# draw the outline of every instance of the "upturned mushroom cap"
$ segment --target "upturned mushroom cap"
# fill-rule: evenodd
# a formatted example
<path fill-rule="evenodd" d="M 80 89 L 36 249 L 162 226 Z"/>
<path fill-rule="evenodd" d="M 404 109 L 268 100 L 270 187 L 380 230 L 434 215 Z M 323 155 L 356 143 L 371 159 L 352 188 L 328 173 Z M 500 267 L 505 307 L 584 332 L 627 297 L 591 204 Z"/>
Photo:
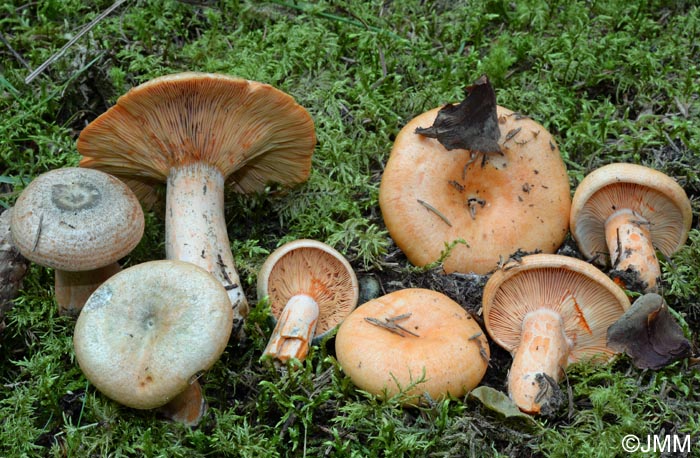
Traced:
<path fill-rule="evenodd" d="M 478 385 L 485 373 L 490 355 L 486 337 L 477 323 L 461 306 L 443 294 L 425 289 L 412 288 L 396 291 L 365 303 L 350 314 L 341 325 L 336 336 L 335 346 L 337 358 L 343 370 L 361 390 L 383 397 L 391 397 L 404 390 L 408 397 L 406 404 L 421 403 L 419 399 L 425 392 L 436 401 L 448 395 L 460 397 Z M 393 330 L 371 323 L 372 319 L 390 325 L 402 326 Z"/>
<path fill-rule="evenodd" d="M 436 140 L 414 133 L 417 127 L 431 126 L 440 109 L 433 109 L 414 118 L 398 134 L 381 181 L 379 200 L 384 220 L 392 238 L 413 264 L 423 266 L 439 259 L 447 244 L 462 239 L 466 244 L 457 244 L 444 262 L 444 271 L 484 274 L 496 268 L 501 257 L 505 259 L 519 250 L 529 252 L 537 250 L 550 253 L 558 248 L 567 234 L 571 198 L 568 177 L 557 146 L 549 133 L 539 123 L 499 106 L 497 112 L 501 136 L 499 142 L 503 155 L 491 154 L 484 165 L 481 158 L 471 159 L 469 151 L 458 149 L 449 151 Z"/>
<path fill-rule="evenodd" d="M 688 197 L 683 189 L 675 180 L 659 171 L 635 164 L 613 163 L 599 168 L 587 175 L 577 187 L 573 198 L 570 219 L 571 233 L 583 255 L 589 258 L 597 258 L 597 254 L 608 254 L 608 248 L 605 237 L 605 223 L 609 216 L 618 210 L 628 208 L 648 221 L 654 247 L 668 257 L 685 243 L 692 223 L 692 210 Z"/>
<path fill-rule="evenodd" d="M 567 363 L 596 358 L 615 353 L 606 346 L 606 331 L 630 306 L 629 300 L 623 290 L 602 272 L 584 261 L 566 256 L 547 254 L 536 254 L 523 257 L 520 262 L 515 262 L 493 273 L 485 286 L 483 294 L 483 314 L 486 329 L 497 344 L 511 353 L 519 347 L 523 320 L 527 314 L 541 308 L 551 309 L 559 314 L 563 320 L 565 335 L 572 345 Z"/>
<path fill-rule="evenodd" d="M 355 273 L 348 261 L 338 252 L 326 244 L 314 240 L 302 239 L 284 244 L 270 254 L 262 266 L 258 275 L 257 290 L 258 298 L 269 297 L 271 310 L 275 318 L 279 317 L 289 300 L 295 295 L 304 294 L 312 297 L 319 307 L 319 315 L 313 340 L 318 340 L 335 327 L 356 307 L 359 295 L 359 287 Z"/>
<path fill-rule="evenodd" d="M 187 262 L 163 260 L 147 262 L 125 269 L 108 280 L 93 293 L 82 310 L 75 327 L 74 344 L 77 361 L 85 376 L 106 396 L 129 407 L 140 409 L 150 409 L 162 406 L 186 389 L 194 377 L 214 364 L 225 348 L 231 332 L 233 314 L 227 293 L 221 283 L 203 269 Z"/>
<path fill-rule="evenodd" d="M 144 202 L 154 202 L 154 184 L 165 182 L 171 168 L 201 162 L 215 166 L 235 191 L 245 193 L 259 191 L 268 183 L 293 184 L 302 182 L 308 177 L 315 140 L 313 120 L 305 109 L 296 103 L 291 96 L 266 84 L 217 74 L 187 72 L 159 77 L 133 88 L 119 99 L 115 105 L 96 119 L 81 132 L 77 145 L 78 150 L 84 157 L 80 166 L 101 169 L 124 179 Z"/>
<path fill-rule="evenodd" d="M 62 168 L 39 175 L 23 190 L 14 207 L 11 225 L 13 239 L 19 250 L 25 257 L 38 264 L 66 271 L 82 271 L 96 269 L 115 262 L 129 253 L 140 241 L 144 228 L 144 217 L 140 203 L 128 187 L 119 180 L 101 171 L 76 168 Z"/>

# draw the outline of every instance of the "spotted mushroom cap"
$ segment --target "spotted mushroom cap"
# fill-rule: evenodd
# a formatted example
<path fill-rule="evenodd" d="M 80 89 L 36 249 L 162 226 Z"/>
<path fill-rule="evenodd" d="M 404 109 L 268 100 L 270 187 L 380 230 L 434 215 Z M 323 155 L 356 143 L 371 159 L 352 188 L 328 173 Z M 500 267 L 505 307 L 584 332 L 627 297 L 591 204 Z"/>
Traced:
<path fill-rule="evenodd" d="M 554 310 L 562 317 L 566 335 L 572 345 L 569 355 L 569 363 L 614 354 L 606 345 L 607 329 L 623 315 L 630 305 L 629 300 L 623 290 L 601 271 L 585 261 L 570 257 L 552 254 L 536 254 L 523 257 L 519 262 L 513 262 L 494 272 L 485 286 L 483 294 L 483 312 L 485 327 L 494 341 L 504 349 L 513 352 L 520 344 L 523 318 L 529 313 L 542 308 Z"/>
<path fill-rule="evenodd" d="M 382 177 L 379 200 L 383 218 L 392 238 L 414 265 L 423 266 L 438 260 L 448 244 L 459 241 L 444 262 L 444 271 L 485 274 L 496 268 L 501 258 L 506 259 L 516 251 L 552 253 L 560 246 L 568 232 L 568 220 L 571 200 L 568 175 L 558 148 L 552 137 L 541 125 L 530 119 L 499 106 L 497 112 L 501 136 L 499 142 L 503 155 L 491 154 L 485 164 L 479 155 L 473 161 L 468 150 L 458 149 L 449 151 L 436 140 L 415 133 L 416 128 L 432 125 L 440 109 L 433 109 L 414 118 L 398 134 Z"/>
<path fill-rule="evenodd" d="M 202 268 L 188 262 L 169 260 L 158 260 L 135 265 L 116 274 L 100 286 L 90 297 L 79 315 L 74 332 L 74 345 L 77 362 L 88 380 L 106 396 L 124 405 L 139 409 L 150 409 L 162 406 L 184 390 L 200 372 L 210 368 L 224 351 L 232 329 L 233 314 L 227 292 L 220 282 Z"/>
<path fill-rule="evenodd" d="M 216 167 L 235 191 L 245 193 L 259 191 L 272 182 L 289 185 L 305 181 L 310 171 L 312 153 L 316 142 L 313 121 L 308 112 L 289 95 L 266 84 L 219 74 L 186 72 L 159 77 L 133 88 L 119 99 L 116 104 L 88 125 L 79 136 L 77 147 L 83 157 L 80 166 L 100 169 L 124 179 L 143 201 L 150 203 L 155 200 L 154 185 L 166 181 L 170 168 L 200 162 Z"/>
<path fill-rule="evenodd" d="M 685 243 L 692 223 L 692 211 L 690 202 L 683 188 L 672 178 L 659 171 L 635 164 L 613 163 L 599 168 L 587 175 L 577 187 L 573 198 L 570 219 L 571 233 L 584 257 L 599 259 L 596 255 L 609 253 L 605 237 L 605 223 L 609 216 L 619 209 L 630 209 L 651 223 L 649 227 L 654 247 L 668 257 Z"/>
<path fill-rule="evenodd" d="M 314 240 L 302 239 L 284 244 L 273 252 L 265 261 L 258 274 L 257 293 L 259 298 L 269 297 L 272 314 L 275 318 L 279 317 L 290 298 L 298 294 L 305 294 L 311 296 L 319 306 L 319 317 L 317 322 L 314 340 L 318 340 L 335 327 L 356 307 L 359 296 L 358 280 L 349 262 L 338 252 L 328 245 Z"/>
<path fill-rule="evenodd" d="M 406 404 L 423 403 L 420 399 L 425 392 L 434 400 L 442 399 L 448 395 L 460 397 L 478 385 L 486 371 L 490 354 L 489 346 L 486 337 L 477 322 L 457 303 L 442 293 L 426 289 L 410 288 L 396 291 L 367 302 L 351 313 L 341 325 L 336 336 L 335 346 L 337 358 L 343 370 L 358 388 L 382 397 L 391 397 L 403 390 L 407 396 Z M 399 329 L 393 331 L 369 322 L 373 319 L 386 324 L 392 320 L 406 331 Z"/>
<path fill-rule="evenodd" d="M 12 216 L 11 227 L 13 239 L 20 252 L 27 258 L 41 265 L 68 271 L 84 271 L 106 266 L 115 262 L 129 253 L 141 240 L 144 229 L 144 216 L 140 203 L 130 189 L 119 180 L 101 171 L 77 168 L 62 168 L 45 173 L 35 178 L 23 191 L 17 200 Z"/>

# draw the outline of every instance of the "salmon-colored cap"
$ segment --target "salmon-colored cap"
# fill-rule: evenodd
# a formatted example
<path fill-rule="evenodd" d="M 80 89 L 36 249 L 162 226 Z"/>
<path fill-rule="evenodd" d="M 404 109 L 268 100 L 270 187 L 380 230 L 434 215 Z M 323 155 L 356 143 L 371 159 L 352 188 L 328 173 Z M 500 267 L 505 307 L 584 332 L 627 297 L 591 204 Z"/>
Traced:
<path fill-rule="evenodd" d="M 286 305 L 293 296 L 301 294 L 310 296 L 319 306 L 319 315 L 313 340 L 318 340 L 335 327 L 356 307 L 359 296 L 359 287 L 355 273 L 348 261 L 338 252 L 328 245 L 315 240 L 301 239 L 282 245 L 267 258 L 258 275 L 257 290 L 258 298 L 269 297 L 271 310 L 275 318 L 279 317 Z"/>
<path fill-rule="evenodd" d="M 542 308 L 550 309 L 561 315 L 566 336 L 571 344 L 568 363 L 615 353 L 605 345 L 607 329 L 629 308 L 629 300 L 623 290 L 602 272 L 590 264 L 572 257 L 550 254 L 536 254 L 523 257 L 520 262 L 513 262 L 493 273 L 485 286 L 483 296 L 483 312 L 485 327 L 494 341 L 509 352 L 516 350 L 520 344 L 523 319 L 529 313 Z"/>
<path fill-rule="evenodd" d="M 233 313 L 228 295 L 222 284 L 202 268 L 187 262 L 166 260 L 143 263 L 121 271 L 103 283 L 88 299 L 77 320 L 74 335 L 76 359 L 86 377 L 106 396 L 129 407 L 140 409 L 149 409 L 161 407 L 186 390 L 200 372 L 210 368 L 217 360 L 226 347 L 232 328 Z"/>
<path fill-rule="evenodd" d="M 692 223 L 692 210 L 690 202 L 684 190 L 675 180 L 661 172 L 641 165 L 622 163 L 612 163 L 596 169 L 585 177 L 577 187 L 573 198 L 570 219 L 571 233 L 583 255 L 589 258 L 597 258 L 597 254 L 608 254 L 608 249 L 605 236 L 605 223 L 609 216 L 621 209 L 630 209 L 650 223 L 649 227 L 654 247 L 666 256 L 670 256 L 685 243 Z"/>
<path fill-rule="evenodd" d="M 336 336 L 335 346 L 337 358 L 344 371 L 360 389 L 382 397 L 391 397 L 404 390 L 407 397 L 405 404 L 418 404 L 423 402 L 423 394 L 427 393 L 431 399 L 438 400 L 449 396 L 460 397 L 478 385 L 485 373 L 490 355 L 486 337 L 477 323 L 460 305 L 441 293 L 425 289 L 411 288 L 396 291 L 365 303 L 353 311 L 341 325 Z M 386 326 L 399 325 L 393 332 L 371 321 L 375 319 Z"/>
<path fill-rule="evenodd" d="M 83 271 L 95 269 L 112 264 L 128 254 L 141 240 L 144 229 L 144 215 L 138 199 L 124 183 L 114 177 L 100 171 L 77 168 L 63 168 L 47 172 L 37 177 L 23 190 L 14 207 L 11 224 L 13 240 L 20 251 L 25 257 L 41 265 L 67 271 Z"/>
<path fill-rule="evenodd" d="M 312 153 L 316 142 L 313 121 L 308 112 L 289 95 L 266 84 L 218 74 L 188 72 L 159 77 L 133 88 L 119 99 L 115 105 L 96 119 L 83 130 L 77 143 L 78 151 L 84 156 L 80 166 L 101 169 L 124 179 L 144 202 L 154 202 L 153 185 L 165 181 L 171 168 L 198 162 L 206 163 L 216 167 L 235 191 L 246 193 L 260 191 L 269 183 L 294 184 L 302 182 L 309 176 Z"/>
<path fill-rule="evenodd" d="M 499 142 L 503 155 L 491 154 L 484 163 L 479 155 L 472 159 L 469 151 L 458 149 L 448 151 L 436 140 L 415 133 L 416 128 L 431 126 L 440 109 L 433 109 L 411 120 L 397 136 L 381 182 L 379 200 L 385 223 L 393 240 L 414 265 L 423 266 L 438 260 L 448 244 L 461 240 L 465 243 L 456 244 L 444 262 L 444 271 L 484 274 L 496 268 L 499 262 L 519 250 L 527 252 L 538 250 L 548 253 L 555 252 L 567 234 L 571 198 L 567 172 L 558 148 L 551 135 L 539 123 L 499 106 L 497 112 L 501 136 Z"/>

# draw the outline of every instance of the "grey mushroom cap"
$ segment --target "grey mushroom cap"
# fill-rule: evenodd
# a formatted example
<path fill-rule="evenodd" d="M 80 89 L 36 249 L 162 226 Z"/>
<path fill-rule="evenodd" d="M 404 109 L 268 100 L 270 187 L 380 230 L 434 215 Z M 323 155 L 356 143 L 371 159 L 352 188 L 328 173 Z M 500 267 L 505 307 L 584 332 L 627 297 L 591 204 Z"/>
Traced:
<path fill-rule="evenodd" d="M 110 278 L 97 289 L 87 301 L 76 323 L 74 338 L 76 359 L 85 376 L 106 396 L 124 405 L 139 409 L 150 409 L 163 406 L 185 390 L 200 372 L 210 368 L 218 359 L 226 347 L 232 329 L 233 311 L 226 291 L 222 284 L 204 269 L 188 262 L 169 260 L 162 260 L 143 263 L 124 270 Z"/>
<path fill-rule="evenodd" d="M 68 271 L 78 271 L 91 270 L 111 264 L 128 254 L 140 242 L 144 229 L 144 215 L 138 199 L 126 185 L 113 176 L 96 170 L 77 168 L 64 168 L 51 171 L 38 176 L 23 190 L 15 205 L 11 225 L 13 240 L 22 254 L 32 261 L 45 266 Z"/>

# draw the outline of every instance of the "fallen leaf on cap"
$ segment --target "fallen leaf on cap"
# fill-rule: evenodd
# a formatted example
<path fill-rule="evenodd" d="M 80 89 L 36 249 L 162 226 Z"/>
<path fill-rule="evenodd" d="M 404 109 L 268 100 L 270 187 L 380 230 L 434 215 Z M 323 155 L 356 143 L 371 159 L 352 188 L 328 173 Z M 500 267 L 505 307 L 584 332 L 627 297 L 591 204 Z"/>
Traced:
<path fill-rule="evenodd" d="M 681 328 L 669 311 L 668 307 L 662 297 L 654 293 L 650 293 L 639 297 L 625 313 L 607 331 L 607 344 L 609 348 L 619 352 L 624 352 L 629 356 L 636 367 L 643 369 L 659 369 L 675 361 L 692 356 L 692 351 L 690 343 L 684 336 Z"/>
<path fill-rule="evenodd" d="M 482 76 L 474 85 L 467 87 L 467 96 L 460 104 L 448 104 L 439 110 L 436 119 L 431 127 L 416 129 L 415 133 L 431 138 L 437 139 L 447 150 L 460 149 L 465 149 L 475 153 L 502 153 L 499 144 L 500 133 L 496 109 L 497 105 L 495 92 L 486 76 Z"/>

